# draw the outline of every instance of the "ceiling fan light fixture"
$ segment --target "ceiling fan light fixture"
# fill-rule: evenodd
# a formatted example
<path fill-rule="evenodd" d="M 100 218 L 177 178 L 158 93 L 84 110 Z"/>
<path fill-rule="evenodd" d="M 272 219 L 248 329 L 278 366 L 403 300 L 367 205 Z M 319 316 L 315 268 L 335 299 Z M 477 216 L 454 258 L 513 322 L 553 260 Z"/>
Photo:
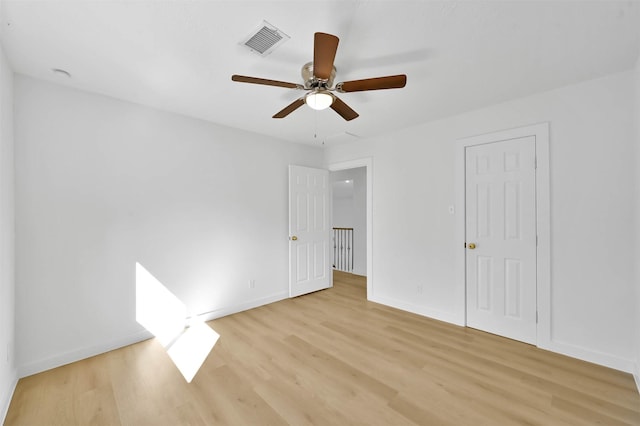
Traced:
<path fill-rule="evenodd" d="M 317 91 L 313 91 L 309 93 L 305 96 L 305 103 L 310 107 L 315 110 L 323 110 L 329 108 L 333 104 L 334 100 L 334 96 L 329 92 L 325 90 L 321 90 Z"/>

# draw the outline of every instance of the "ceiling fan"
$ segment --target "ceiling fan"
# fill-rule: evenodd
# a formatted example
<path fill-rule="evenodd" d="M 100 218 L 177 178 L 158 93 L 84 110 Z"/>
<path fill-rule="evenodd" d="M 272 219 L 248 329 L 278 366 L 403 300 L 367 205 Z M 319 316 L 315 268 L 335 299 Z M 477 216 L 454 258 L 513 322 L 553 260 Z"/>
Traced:
<path fill-rule="evenodd" d="M 313 109 L 320 110 L 330 107 L 347 121 L 357 118 L 359 114 L 331 92 L 345 93 L 361 91 L 401 88 L 406 85 L 406 74 L 397 75 L 342 82 L 332 87 L 336 71 L 334 64 L 339 38 L 330 34 L 318 32 L 314 36 L 314 52 L 313 61 L 304 65 L 301 72 L 304 81 L 304 85 L 294 83 L 237 75 L 232 76 L 232 81 L 290 88 L 308 91 L 305 95 L 296 100 L 274 115 L 273 118 L 283 118 L 300 107 L 305 103 Z"/>

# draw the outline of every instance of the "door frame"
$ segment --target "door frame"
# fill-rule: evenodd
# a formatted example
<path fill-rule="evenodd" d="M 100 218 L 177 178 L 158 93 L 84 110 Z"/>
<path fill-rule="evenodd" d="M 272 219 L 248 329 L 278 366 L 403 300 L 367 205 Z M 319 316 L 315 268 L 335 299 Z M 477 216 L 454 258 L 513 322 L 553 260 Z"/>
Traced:
<path fill-rule="evenodd" d="M 467 322 L 466 297 L 466 248 L 464 247 L 466 230 L 465 179 L 465 151 L 466 147 L 531 136 L 535 137 L 536 169 L 536 215 L 537 237 L 536 257 L 537 311 L 538 318 L 537 327 L 537 346 L 546 349 L 550 349 L 552 337 L 551 332 L 551 294 L 550 251 L 550 187 L 549 164 L 549 122 L 536 124 L 494 132 L 458 139 L 455 150 L 455 185 L 456 203 L 458 210 L 455 220 L 456 262 L 456 298 L 459 302 L 459 310 L 462 314 L 460 324 L 466 326 Z"/>
<path fill-rule="evenodd" d="M 374 294 L 373 265 L 373 234 L 372 229 L 373 219 L 372 214 L 373 206 L 372 202 L 373 182 L 373 161 L 372 157 L 364 157 L 366 158 L 357 159 L 341 162 L 329 164 L 327 169 L 331 172 L 352 169 L 362 167 L 366 167 L 366 236 L 367 240 L 366 245 L 366 258 L 367 264 L 366 268 L 367 274 L 366 280 L 367 284 L 367 300 L 371 300 Z"/>

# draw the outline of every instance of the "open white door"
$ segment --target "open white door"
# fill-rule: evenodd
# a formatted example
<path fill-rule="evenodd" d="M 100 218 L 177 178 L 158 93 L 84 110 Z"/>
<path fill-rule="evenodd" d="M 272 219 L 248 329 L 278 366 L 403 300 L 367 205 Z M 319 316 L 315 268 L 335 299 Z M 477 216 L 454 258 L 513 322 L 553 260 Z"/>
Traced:
<path fill-rule="evenodd" d="M 332 286 L 332 276 L 330 251 L 331 243 L 330 204 L 331 200 L 329 180 L 329 172 L 325 170 L 289 165 L 289 296 L 293 297 L 327 288 Z"/>
<path fill-rule="evenodd" d="M 535 136 L 530 136 L 466 147 L 466 236 L 467 258 L 466 272 L 467 282 L 467 326 L 536 345 L 536 223 Z"/>

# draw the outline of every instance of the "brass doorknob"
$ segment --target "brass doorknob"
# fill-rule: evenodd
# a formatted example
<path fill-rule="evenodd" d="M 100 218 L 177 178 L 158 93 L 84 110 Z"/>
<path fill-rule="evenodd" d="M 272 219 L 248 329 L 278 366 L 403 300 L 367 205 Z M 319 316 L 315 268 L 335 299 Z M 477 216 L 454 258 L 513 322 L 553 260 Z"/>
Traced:
<path fill-rule="evenodd" d="M 292 235 L 291 240 L 296 241 L 298 239 L 297 236 L 293 236 Z"/>
<path fill-rule="evenodd" d="M 474 243 L 470 243 L 469 245 L 468 243 L 468 248 L 470 249 L 474 249 L 476 248 L 476 244 Z"/>

